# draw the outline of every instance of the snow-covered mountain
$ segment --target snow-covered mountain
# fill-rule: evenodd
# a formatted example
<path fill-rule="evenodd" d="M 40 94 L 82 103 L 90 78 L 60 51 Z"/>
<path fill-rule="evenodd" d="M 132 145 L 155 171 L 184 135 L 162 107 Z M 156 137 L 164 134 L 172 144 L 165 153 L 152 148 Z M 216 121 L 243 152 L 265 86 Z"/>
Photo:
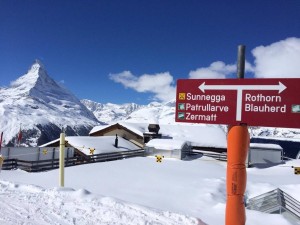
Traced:
<path fill-rule="evenodd" d="M 119 105 L 117 104 L 110 103 L 104 104 L 85 99 L 81 100 L 82 105 L 83 104 L 91 111 L 98 120 L 106 123 L 110 123 L 116 121 L 124 120 L 133 112 L 139 109 L 144 107 L 143 105 L 139 105 L 134 103 L 127 103 Z"/>
<path fill-rule="evenodd" d="M 165 103 L 163 103 L 153 102 L 131 113 L 125 120 L 125 121 L 130 122 L 144 122 L 148 123 L 167 124 L 174 124 L 175 122 L 175 101 L 176 100 Z"/>
<path fill-rule="evenodd" d="M 80 100 L 95 116 L 98 120 L 107 123 L 111 123 L 119 121 L 136 122 L 149 123 L 153 123 L 170 124 L 175 123 L 175 100 L 170 102 L 164 103 L 153 102 L 147 105 L 140 105 L 133 103 L 128 103 L 119 105 L 110 103 L 104 104 L 99 103 L 88 100 Z"/>
<path fill-rule="evenodd" d="M 3 144 L 13 145 L 21 125 L 22 131 L 22 141 L 23 145 L 32 146 L 38 145 L 57 138 L 62 128 L 66 129 L 66 134 L 71 135 L 87 135 L 92 127 L 100 123 L 91 112 L 69 91 L 65 88 L 61 86 L 49 77 L 42 63 L 36 60 L 27 73 L 11 83 L 10 87 L 0 89 L 0 125 L 1 129 L 4 133 L 3 138 Z"/>

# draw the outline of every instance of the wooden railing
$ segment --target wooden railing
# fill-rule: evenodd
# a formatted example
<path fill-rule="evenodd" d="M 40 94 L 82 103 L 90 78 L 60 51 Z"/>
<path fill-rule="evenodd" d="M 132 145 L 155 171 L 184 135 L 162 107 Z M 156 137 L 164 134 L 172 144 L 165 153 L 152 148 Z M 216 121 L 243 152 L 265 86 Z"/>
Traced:
<path fill-rule="evenodd" d="M 84 156 L 78 156 L 69 158 L 65 158 L 65 167 L 67 167 L 82 164 L 101 162 L 116 160 L 134 157 L 140 156 L 144 156 L 144 149 L 134 150 L 120 152 L 108 153 L 104 153 L 92 155 Z M 48 170 L 55 169 L 59 167 L 59 159 L 54 159 L 34 161 L 30 161 L 14 159 L 8 159 L 3 162 L 2 170 L 21 169 L 30 172 L 38 172 Z"/>

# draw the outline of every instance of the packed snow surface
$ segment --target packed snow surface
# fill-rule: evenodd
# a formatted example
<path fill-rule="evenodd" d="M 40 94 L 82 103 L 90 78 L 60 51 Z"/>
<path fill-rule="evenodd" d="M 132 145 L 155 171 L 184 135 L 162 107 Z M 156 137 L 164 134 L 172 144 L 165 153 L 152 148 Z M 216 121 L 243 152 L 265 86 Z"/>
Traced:
<path fill-rule="evenodd" d="M 0 211 L 0 224 L 12 225 L 21 224 L 39 225 L 48 224 L 159 224 L 165 225 L 180 224 L 202 224 L 217 225 L 224 224 L 226 199 L 226 163 L 217 161 L 211 158 L 205 157 L 183 161 L 174 159 L 163 159 L 162 163 L 156 163 L 155 157 L 138 157 L 129 159 L 84 165 L 65 168 L 65 188 L 58 188 L 58 170 L 36 173 L 28 173 L 20 170 L 2 171 L 0 175 L 1 194 Z M 271 190 L 279 188 L 286 192 L 299 201 L 300 197 L 300 186 L 299 177 L 294 175 L 293 166 L 300 166 L 300 160 L 293 160 L 285 164 L 263 169 L 253 168 L 247 168 L 248 179 L 247 183 L 246 198 L 251 198 Z M 268 224 L 277 225 L 292 225 L 282 215 L 268 214 L 246 209 L 247 219 L 246 225 L 264 225 Z"/>
<path fill-rule="evenodd" d="M 0 223 L 8 225 L 31 224 L 41 225 L 48 224 L 55 224 L 59 225 L 66 224 L 78 224 L 82 225 L 93 224 L 131 224 L 135 225 L 144 224 L 192 224 L 203 224 L 195 218 L 194 218 L 170 212 L 163 212 L 127 203 L 108 197 L 101 197 L 90 193 L 86 190 L 82 189 L 76 190 L 69 188 L 59 188 L 45 189 L 37 186 L 29 185 L 18 185 L 7 182 L 0 181 L 1 191 L 1 203 L 0 201 L 1 214 Z"/>

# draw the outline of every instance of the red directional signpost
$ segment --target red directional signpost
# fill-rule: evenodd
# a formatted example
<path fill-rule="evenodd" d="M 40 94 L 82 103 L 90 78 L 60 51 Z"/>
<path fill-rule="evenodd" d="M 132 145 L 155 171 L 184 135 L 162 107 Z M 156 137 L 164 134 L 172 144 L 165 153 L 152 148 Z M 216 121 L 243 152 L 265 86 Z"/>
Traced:
<path fill-rule="evenodd" d="M 279 78 L 275 79 L 195 79 L 177 80 L 176 111 L 176 122 L 202 123 L 213 124 L 226 124 L 235 125 L 246 124 L 250 126 L 284 127 L 293 128 L 300 128 L 300 79 L 296 78 Z"/>
<path fill-rule="evenodd" d="M 215 124 L 224 124 L 231 125 L 228 127 L 227 146 L 227 157 L 226 190 L 227 195 L 226 202 L 225 225 L 245 225 L 246 219 L 244 203 L 244 193 L 246 189 L 246 172 L 245 163 L 249 146 L 249 134 L 247 126 L 264 126 L 277 127 L 300 128 L 300 79 L 295 79 L 279 78 L 277 79 L 200 79 L 178 80 L 177 83 L 176 106 L 176 122 L 200 123 Z M 242 72 L 238 77 L 243 78 Z"/>

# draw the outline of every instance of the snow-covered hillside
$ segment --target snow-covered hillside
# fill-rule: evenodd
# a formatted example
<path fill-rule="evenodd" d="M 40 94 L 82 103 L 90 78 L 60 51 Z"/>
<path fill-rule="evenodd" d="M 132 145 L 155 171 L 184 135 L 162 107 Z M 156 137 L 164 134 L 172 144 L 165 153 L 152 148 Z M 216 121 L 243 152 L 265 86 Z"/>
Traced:
<path fill-rule="evenodd" d="M 104 104 L 85 99 L 81 100 L 82 105 L 83 104 L 91 111 L 98 120 L 106 123 L 110 123 L 115 121 L 124 120 L 133 112 L 139 109 L 144 107 L 143 105 L 139 105 L 134 103 L 127 103 L 119 105 L 117 104 L 110 103 Z"/>
<path fill-rule="evenodd" d="M 135 111 L 128 116 L 126 120 L 128 122 L 144 122 L 162 124 L 175 124 L 175 100 L 170 102 L 165 103 L 161 103 L 153 102 L 147 105 L 147 106 Z"/>
<path fill-rule="evenodd" d="M 86 99 L 81 101 L 95 116 L 98 120 L 109 124 L 114 122 L 121 121 L 144 123 L 174 124 L 175 124 L 175 100 L 166 103 L 152 102 L 147 105 L 138 105 L 134 103 L 128 103 L 119 105 L 110 103 L 104 104 L 91 101 Z"/>
<path fill-rule="evenodd" d="M 4 144 L 13 144 L 21 125 L 22 129 L 22 145 L 33 146 L 58 138 L 61 128 L 65 128 L 68 135 L 87 135 L 91 128 L 99 123 L 93 114 L 69 91 L 55 82 L 54 80 L 49 77 L 42 63 L 36 60 L 27 73 L 11 83 L 10 87 L 0 89 L 0 125 L 3 132 Z"/>

